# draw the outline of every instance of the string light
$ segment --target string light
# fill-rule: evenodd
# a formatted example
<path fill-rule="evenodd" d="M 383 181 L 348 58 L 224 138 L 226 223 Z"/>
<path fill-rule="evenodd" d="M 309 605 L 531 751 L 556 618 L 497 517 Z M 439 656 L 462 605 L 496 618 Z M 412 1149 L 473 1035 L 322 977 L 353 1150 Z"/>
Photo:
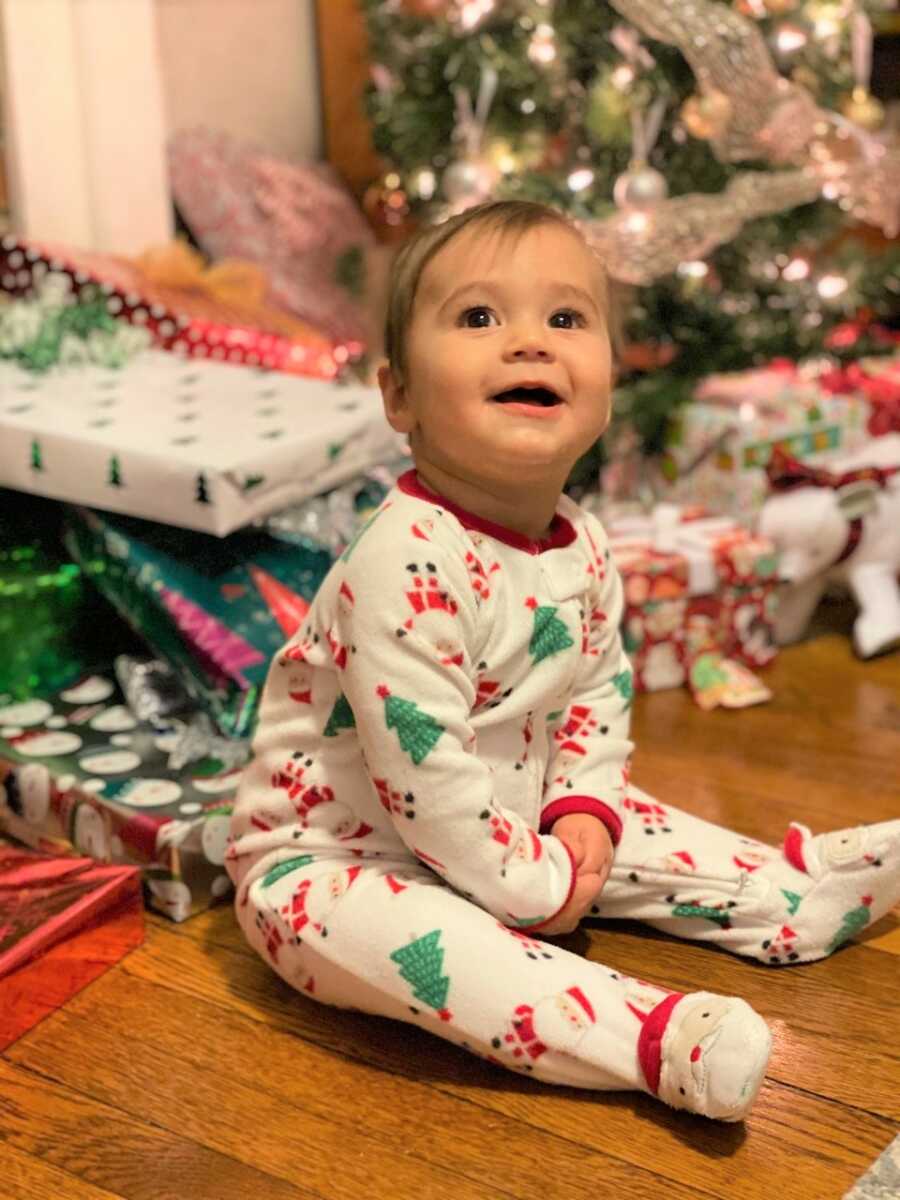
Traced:
<path fill-rule="evenodd" d="M 528 55 L 531 61 L 539 65 L 546 65 L 554 61 L 557 53 L 553 26 L 543 23 L 537 26 L 528 46 Z"/>
<path fill-rule="evenodd" d="M 789 282 L 797 282 L 807 278 L 810 272 L 810 265 L 808 261 L 802 258 L 795 258 L 789 261 L 782 271 L 783 278 Z"/>
<path fill-rule="evenodd" d="M 807 44 L 807 35 L 799 26 L 785 22 L 777 30 L 775 36 L 775 43 L 777 52 L 783 55 L 789 55 L 797 52 Z"/>
<path fill-rule="evenodd" d="M 634 81 L 636 76 L 634 68 L 630 64 L 624 63 L 618 66 L 611 72 L 610 79 L 614 87 L 621 91 L 626 91 Z"/>
<path fill-rule="evenodd" d="M 579 168 L 570 173 L 568 177 L 567 182 L 569 189 L 574 192 L 582 191 L 591 186 L 594 181 L 594 172 L 589 168 Z"/>
<path fill-rule="evenodd" d="M 817 284 L 817 291 L 822 298 L 828 300 L 835 299 L 846 291 L 849 285 L 847 279 L 842 276 L 833 274 L 829 274 L 822 277 Z"/>
<path fill-rule="evenodd" d="M 709 268 L 707 264 L 700 260 L 690 260 L 680 264 L 677 270 L 680 275 L 689 278 L 697 279 L 704 278 L 708 273 Z"/>

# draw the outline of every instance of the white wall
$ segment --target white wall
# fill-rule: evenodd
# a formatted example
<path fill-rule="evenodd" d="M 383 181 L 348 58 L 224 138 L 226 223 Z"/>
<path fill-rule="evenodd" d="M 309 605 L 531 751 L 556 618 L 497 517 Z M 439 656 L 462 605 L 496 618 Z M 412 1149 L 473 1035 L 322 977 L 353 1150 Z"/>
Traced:
<path fill-rule="evenodd" d="M 313 0 L 155 0 L 168 128 L 169 132 L 201 123 L 258 143 L 272 152 L 302 158 L 321 156 L 320 108 L 316 56 Z"/>
<path fill-rule="evenodd" d="M 313 0 L 0 0 L 0 39 L 4 60 L 4 119 L 13 231 L 35 240 L 66 242 L 76 247 L 130 255 L 171 239 L 172 215 L 165 154 L 166 138 L 177 129 L 203 123 L 258 143 L 273 152 L 301 158 L 320 157 L 321 141 Z"/>

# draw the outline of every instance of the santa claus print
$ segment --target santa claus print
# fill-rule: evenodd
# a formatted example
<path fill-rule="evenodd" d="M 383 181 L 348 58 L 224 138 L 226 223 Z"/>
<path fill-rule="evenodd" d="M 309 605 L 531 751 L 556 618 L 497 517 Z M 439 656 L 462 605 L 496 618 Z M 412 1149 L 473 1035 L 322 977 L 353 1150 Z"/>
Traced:
<path fill-rule="evenodd" d="M 468 551 L 465 556 L 465 562 L 477 607 L 489 599 L 491 594 L 490 581 L 490 576 L 501 569 L 499 563 L 493 562 L 487 570 L 482 561 L 473 552 Z"/>
<path fill-rule="evenodd" d="M 521 1004 L 513 1012 L 504 1035 L 493 1039 L 491 1044 L 527 1070 L 548 1050 L 564 1053 L 573 1053 L 583 1038 L 596 1023 L 595 1009 L 580 987 L 575 986 L 543 999 L 535 1005 Z"/>
<path fill-rule="evenodd" d="M 394 815 L 402 816 L 410 820 L 415 819 L 415 795 L 410 791 L 401 793 L 390 785 L 388 781 L 383 779 L 375 779 L 373 782 L 380 802 L 385 811 Z"/>
<path fill-rule="evenodd" d="M 257 912 L 255 922 L 263 945 L 269 958 L 273 965 L 277 965 L 279 951 L 284 942 L 283 934 L 278 924 L 261 912 Z"/>
<path fill-rule="evenodd" d="M 512 937 L 522 950 L 526 957 L 534 961 L 542 960 L 553 960 L 554 956 L 550 951 L 549 946 L 545 943 L 529 936 L 520 930 L 513 929 L 498 920 L 497 926 L 505 933 Z"/>
<path fill-rule="evenodd" d="M 658 871 L 665 874 L 686 875 L 694 874 L 697 869 L 697 864 L 690 852 L 686 850 L 681 850 L 653 858 L 643 864 L 642 870 Z"/>
<path fill-rule="evenodd" d="M 306 932 L 314 931 L 322 937 L 328 937 L 327 920 L 357 879 L 362 869 L 359 865 L 327 872 L 313 879 L 307 878 L 300 882 L 287 903 L 279 911 L 299 943 Z"/>
<path fill-rule="evenodd" d="M 761 945 L 766 952 L 767 959 L 771 964 L 793 962 L 799 958 L 797 947 L 797 932 L 785 923 L 776 931 L 772 937 L 764 940 Z"/>
<path fill-rule="evenodd" d="M 588 740 L 599 728 L 599 721 L 594 717 L 592 707 L 582 704 L 572 704 L 568 710 L 565 722 L 554 733 L 554 738 L 560 753 L 568 755 L 575 759 L 582 758 L 587 754 Z"/>
<path fill-rule="evenodd" d="M 406 568 L 411 577 L 409 586 L 404 593 L 413 615 L 406 620 L 398 633 L 408 632 L 413 628 L 416 617 L 430 611 L 444 612 L 454 618 L 458 611 L 458 605 L 439 581 L 435 564 L 427 561 L 422 570 L 418 563 L 407 563 Z"/>
<path fill-rule="evenodd" d="M 627 796 L 622 804 L 627 811 L 633 812 L 643 827 L 645 835 L 653 835 L 659 833 L 671 833 L 672 829 L 669 823 L 669 818 L 666 809 L 658 803 L 638 800 L 632 796 Z"/>

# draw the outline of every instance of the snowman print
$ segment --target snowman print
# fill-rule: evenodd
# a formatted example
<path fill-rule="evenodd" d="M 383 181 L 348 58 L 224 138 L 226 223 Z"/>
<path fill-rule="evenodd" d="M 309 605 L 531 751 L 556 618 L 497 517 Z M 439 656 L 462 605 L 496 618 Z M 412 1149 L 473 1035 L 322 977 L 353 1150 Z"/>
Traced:
<path fill-rule="evenodd" d="M 153 778 L 145 778 L 128 782 L 115 797 L 115 801 L 137 808 L 166 807 L 179 799 L 182 793 L 181 786 L 173 780 Z"/>
<path fill-rule="evenodd" d="M 80 758 L 80 767 L 88 773 L 104 776 L 122 774 L 133 771 L 142 764 L 140 756 L 131 750 L 110 747 L 93 750 Z"/>

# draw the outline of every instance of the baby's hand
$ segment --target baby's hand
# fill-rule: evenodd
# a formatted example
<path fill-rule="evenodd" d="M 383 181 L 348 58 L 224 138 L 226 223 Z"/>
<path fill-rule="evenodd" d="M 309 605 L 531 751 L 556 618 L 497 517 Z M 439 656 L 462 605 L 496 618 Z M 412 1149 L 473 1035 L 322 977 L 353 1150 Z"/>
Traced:
<path fill-rule="evenodd" d="M 614 858 L 614 848 L 606 826 L 593 815 L 577 813 L 561 817 L 554 823 L 551 833 L 562 841 L 571 851 L 576 868 L 576 881 L 573 893 L 564 909 L 539 931 L 544 934 L 571 933 L 596 899 L 606 882 Z"/>

